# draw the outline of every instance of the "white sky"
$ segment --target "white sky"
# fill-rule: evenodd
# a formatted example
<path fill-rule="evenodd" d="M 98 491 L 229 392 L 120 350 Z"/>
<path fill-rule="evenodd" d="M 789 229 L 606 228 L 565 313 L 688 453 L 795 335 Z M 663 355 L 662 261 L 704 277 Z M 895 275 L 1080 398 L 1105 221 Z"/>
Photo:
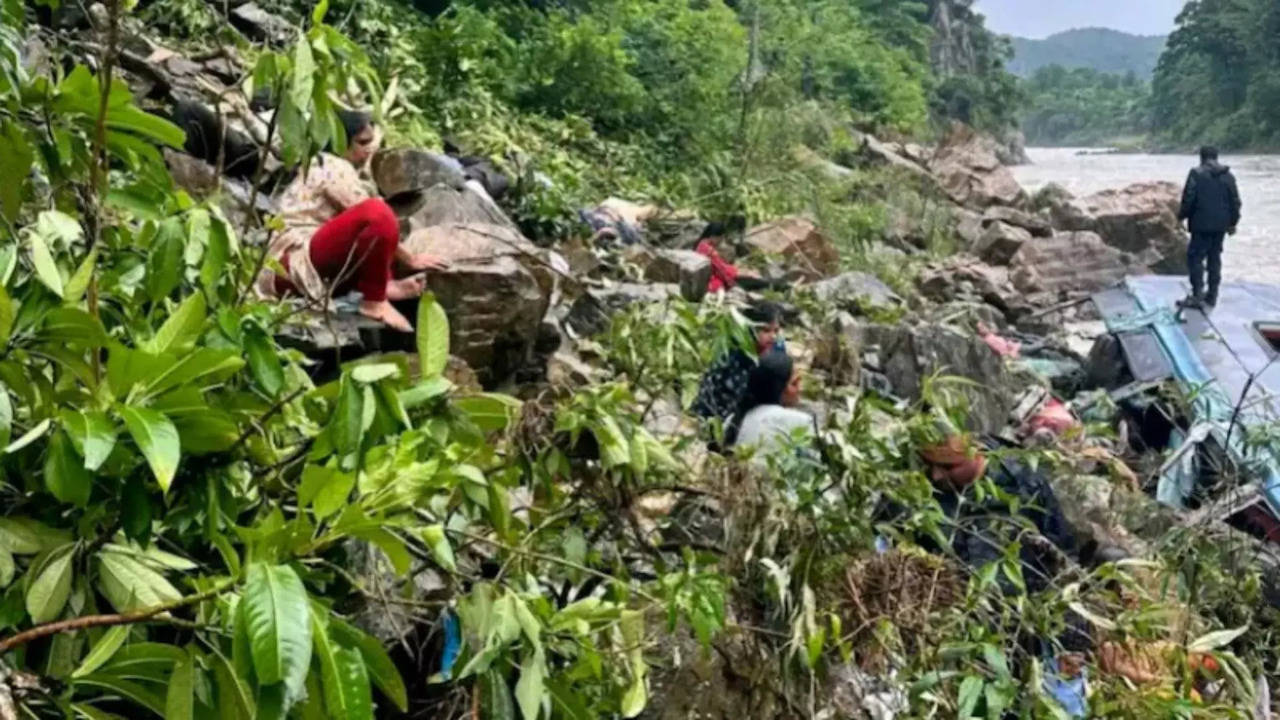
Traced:
<path fill-rule="evenodd" d="M 1186 0 L 977 0 L 975 8 L 986 15 L 988 27 L 1000 33 L 1035 38 L 1041 38 L 1060 31 L 1082 27 L 1104 27 L 1142 35 L 1164 35 L 1172 30 L 1176 17 Z"/>

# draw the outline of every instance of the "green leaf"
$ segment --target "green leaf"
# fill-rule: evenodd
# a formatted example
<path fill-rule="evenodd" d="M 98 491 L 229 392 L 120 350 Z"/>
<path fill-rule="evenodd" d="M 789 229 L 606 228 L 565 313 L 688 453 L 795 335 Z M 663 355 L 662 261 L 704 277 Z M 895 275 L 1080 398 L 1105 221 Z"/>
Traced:
<path fill-rule="evenodd" d="M 11 223 L 17 221 L 23 198 L 23 189 L 34 160 L 34 153 L 19 125 L 11 120 L 6 119 L 0 127 L 0 168 L 4 168 L 5 175 L 4 180 L 0 185 L 0 215 Z"/>
<path fill-rule="evenodd" d="M 0 589 L 8 587 L 12 582 L 16 573 L 16 565 L 15 560 L 11 552 L 6 548 L 0 546 Z"/>
<path fill-rule="evenodd" d="M 330 430 L 334 448 L 343 455 L 355 452 L 359 447 L 363 436 L 364 404 L 364 394 L 348 375 L 341 379 L 338 397 L 330 423 Z"/>
<path fill-rule="evenodd" d="M 327 717 L 333 720 L 372 720 L 373 714 L 370 680 L 365 669 L 365 663 L 360 652 L 353 648 L 344 648 L 335 643 L 319 619 L 313 617 L 312 626 L 316 655 L 320 664 Z"/>
<path fill-rule="evenodd" d="M 466 414 L 473 423 L 483 431 L 490 432 L 502 430 L 512 423 L 517 416 L 522 405 L 520 401 L 509 396 L 495 393 L 483 393 L 455 399 L 454 404 L 456 408 Z"/>
<path fill-rule="evenodd" d="M 644 709 L 648 701 L 646 684 L 643 677 L 636 677 L 622 698 L 620 710 L 624 718 L 633 718 L 639 715 Z"/>
<path fill-rule="evenodd" d="M 99 553 L 99 589 L 115 609 L 120 612 L 151 608 L 180 600 L 182 595 L 164 576 L 125 553 L 104 551 Z"/>
<path fill-rule="evenodd" d="M 407 410 L 413 410 L 437 398 L 444 396 L 453 388 L 453 384 L 447 379 L 441 376 L 425 380 L 412 387 L 400 392 L 400 398 L 402 407 Z"/>
<path fill-rule="evenodd" d="M 28 590 L 26 597 L 26 606 L 33 623 L 40 624 L 52 621 L 60 615 L 70 595 L 73 573 L 72 561 L 73 557 L 72 548 L 68 547 L 64 550 L 59 551 L 43 566 Z"/>
<path fill-rule="evenodd" d="M 211 225 L 211 217 L 208 211 L 203 208 L 195 208 L 188 213 L 186 243 L 184 258 L 186 265 L 190 267 L 196 266 L 201 260 L 208 244 Z"/>
<path fill-rule="evenodd" d="M 307 108 L 310 104 L 314 87 L 315 66 L 309 39 L 305 35 L 300 33 L 294 51 L 294 66 L 292 71 L 290 97 L 295 107 L 301 110 Z"/>
<path fill-rule="evenodd" d="M 140 542 L 145 542 L 149 540 L 151 533 L 153 518 L 153 511 L 150 495 L 143 479 L 135 475 L 127 480 L 122 490 L 121 499 L 121 525 L 127 537 Z"/>
<path fill-rule="evenodd" d="M 352 369 L 351 375 L 354 380 L 363 384 L 373 384 L 389 378 L 397 377 L 401 371 L 395 363 L 380 363 L 378 364 L 367 364 L 358 366 Z"/>
<path fill-rule="evenodd" d="M 19 438 L 10 443 L 4 450 L 3 454 L 10 454 L 15 453 L 31 444 L 44 435 L 48 430 L 53 422 L 49 419 L 45 419 Z"/>
<path fill-rule="evenodd" d="M 982 694 L 984 683 L 982 678 L 975 676 L 966 676 L 960 686 L 958 697 L 958 704 L 959 710 L 957 714 L 958 720 L 968 720 L 972 715 Z"/>
<path fill-rule="evenodd" d="M 112 108 L 108 115 L 107 126 L 116 130 L 126 130 L 180 150 L 185 142 L 186 136 L 182 129 L 165 119 L 130 106 Z"/>
<path fill-rule="evenodd" d="M 16 309 L 11 298 L 5 289 L 3 283 L 3 278 L 0 276 L 0 348 L 7 346 L 11 338 L 12 331 L 16 317 Z"/>
<path fill-rule="evenodd" d="M 77 413 L 64 410 L 61 416 L 63 426 L 76 448 L 84 458 L 84 466 L 86 470 L 97 471 L 109 457 L 115 446 L 117 437 L 117 428 L 107 415 L 100 411 L 84 411 Z"/>
<path fill-rule="evenodd" d="M 90 652 L 71 675 L 73 679 L 82 677 L 95 672 L 110 660 L 122 646 L 128 637 L 130 630 L 129 625 L 118 625 L 107 630 L 93 647 Z"/>
<path fill-rule="evenodd" d="M 239 605 L 249 640 L 254 670 L 259 681 L 264 685 L 284 683 L 296 699 L 302 692 L 312 652 L 312 632 L 307 592 L 293 568 L 283 565 L 271 566 L 258 561 L 248 567 L 243 594 Z"/>
<path fill-rule="evenodd" d="M 520 676 L 516 688 L 516 696 L 523 720 L 536 720 L 539 716 L 545 691 L 544 687 L 546 671 L 545 664 L 541 651 L 536 651 L 526 656 L 521 667 Z M 629 715 L 625 717 L 634 717 Z"/>
<path fill-rule="evenodd" d="M 424 380 L 442 375 L 448 363 L 449 347 L 449 323 L 447 315 L 431 293 L 427 293 L 420 298 L 417 322 L 417 347 L 419 355 L 420 375 Z"/>
<path fill-rule="evenodd" d="M 212 294 L 223 280 L 223 275 L 231 255 L 232 241 L 232 231 L 222 218 L 215 217 L 212 223 L 207 244 L 200 271 L 200 282 Z"/>
<path fill-rule="evenodd" d="M 16 555 L 32 555 L 59 547 L 69 542 L 71 538 L 67 532 L 51 528 L 33 519 L 24 517 L 0 517 L 0 547 Z"/>
<path fill-rule="evenodd" d="M 442 568 L 452 573 L 457 571 L 455 556 L 442 525 L 436 524 L 423 528 L 422 533 L 423 538 L 432 552 L 434 558 Z"/>
<path fill-rule="evenodd" d="M 88 720 L 127 720 L 118 715 L 95 708 L 94 706 L 83 703 L 77 703 L 72 705 L 72 709 L 80 716 Z"/>
<path fill-rule="evenodd" d="M 181 281 L 182 275 L 184 247 L 183 228 L 178 218 L 170 218 L 160 225 L 160 229 L 154 240 L 147 258 L 146 287 L 148 297 L 153 303 L 157 302 L 171 294 Z"/>
<path fill-rule="evenodd" d="M 284 373 L 283 366 L 272 340 L 261 328 L 254 324 L 246 328 L 244 344 L 249 365 L 254 378 L 261 389 L 269 395 L 276 396 L 284 385 Z"/>
<path fill-rule="evenodd" d="M 200 335 L 207 317 L 207 308 L 203 294 L 197 292 L 188 296 L 182 301 L 174 312 L 163 324 L 152 339 L 139 348 L 149 353 L 159 354 L 171 351 L 181 353 L 192 349 Z"/>
<path fill-rule="evenodd" d="M 350 473 L 333 472 L 329 479 L 318 490 L 314 498 L 313 509 L 317 519 L 320 520 L 331 516 L 341 510 L 347 505 L 350 494 L 356 483 L 356 477 Z"/>
<path fill-rule="evenodd" d="M 1247 625 L 1238 628 L 1211 632 L 1200 637 L 1189 644 L 1187 648 L 1189 652 L 1198 652 L 1203 653 L 1217 650 L 1229 644 L 1249 630 Z"/>
<path fill-rule="evenodd" d="M 329 0 L 320 0 L 314 9 L 311 16 L 313 25 L 321 25 L 329 9 Z"/>
<path fill-rule="evenodd" d="M 185 658 L 176 665 L 170 680 L 166 695 L 165 712 L 164 716 L 165 720 L 193 720 L 195 708 L 195 665 L 193 659 L 188 653 Z"/>
<path fill-rule="evenodd" d="M 387 530 L 380 528 L 363 527 L 350 530 L 350 535 L 371 542 L 379 548 L 386 555 L 394 570 L 398 575 L 403 576 L 407 574 L 412 564 L 412 559 L 404 543 L 399 537 Z"/>
<path fill-rule="evenodd" d="M 380 642 L 375 638 L 336 617 L 330 620 L 329 631 L 334 641 L 345 647 L 352 647 L 358 649 L 364 661 L 367 672 L 376 686 L 402 713 L 408 711 L 408 703 L 407 690 L 400 672 Z"/>
<path fill-rule="evenodd" d="M 83 507 L 88 504 L 92 488 L 92 476 L 85 470 L 83 461 L 76 453 L 72 442 L 64 432 L 57 432 L 50 444 L 43 469 L 44 482 L 51 494 L 61 502 Z"/>
<path fill-rule="evenodd" d="M 59 270 L 55 262 L 44 237 L 38 233 L 30 233 L 29 238 L 31 259 L 37 278 L 50 290 L 61 299 L 64 293 L 63 281 Z"/>
<path fill-rule="evenodd" d="M 122 406 L 118 410 L 130 434 L 146 459 L 156 479 L 163 491 L 167 493 L 174 477 L 181 457 L 180 440 L 177 430 L 171 421 L 164 415 L 151 409 L 128 406 Z"/>
<path fill-rule="evenodd" d="M 64 293 L 64 301 L 69 304 L 79 303 L 87 290 L 95 271 L 98 255 L 98 248 L 94 247 L 88 254 L 74 273 L 66 283 Z"/>
<path fill-rule="evenodd" d="M 485 706 L 483 716 L 486 720 L 515 720 L 515 708 L 511 698 L 509 689 L 501 673 L 496 668 L 490 668 L 482 677 L 483 698 Z"/>
<path fill-rule="evenodd" d="M 53 310 L 46 316 L 40 334 L 41 340 L 80 347 L 91 348 L 99 348 L 106 345 L 109 339 L 99 320 L 83 310 L 71 307 L 61 307 Z"/>
<path fill-rule="evenodd" d="M 108 691 L 104 694 L 119 696 L 150 710 L 162 718 L 164 717 L 164 699 L 159 693 L 144 685 L 100 674 L 93 674 L 77 680 L 76 685 L 83 688 L 93 688 Z"/>
<path fill-rule="evenodd" d="M 211 657 L 211 662 L 216 680 L 219 716 L 220 720 L 254 720 L 257 714 L 252 692 L 244 680 L 237 674 L 229 661 L 219 654 Z"/>
<path fill-rule="evenodd" d="M 2 382 L 0 382 L 0 447 L 4 447 L 8 445 L 10 441 L 12 432 L 13 410 L 7 386 Z"/>

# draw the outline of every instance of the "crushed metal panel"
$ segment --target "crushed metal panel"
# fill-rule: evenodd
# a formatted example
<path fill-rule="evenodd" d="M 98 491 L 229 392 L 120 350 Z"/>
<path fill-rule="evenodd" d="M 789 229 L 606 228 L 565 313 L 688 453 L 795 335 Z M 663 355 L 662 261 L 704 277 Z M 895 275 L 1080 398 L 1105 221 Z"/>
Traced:
<path fill-rule="evenodd" d="M 1107 319 L 1121 317 L 1135 314 L 1140 310 L 1139 306 L 1128 290 L 1124 288 L 1116 288 L 1100 292 L 1091 296 L 1092 301 L 1102 317 Z"/>
<path fill-rule="evenodd" d="M 1157 336 L 1150 329 L 1133 332 L 1121 333 L 1117 336 L 1127 363 L 1136 382 L 1143 383 L 1161 380 L 1173 376 L 1173 370 Z"/>

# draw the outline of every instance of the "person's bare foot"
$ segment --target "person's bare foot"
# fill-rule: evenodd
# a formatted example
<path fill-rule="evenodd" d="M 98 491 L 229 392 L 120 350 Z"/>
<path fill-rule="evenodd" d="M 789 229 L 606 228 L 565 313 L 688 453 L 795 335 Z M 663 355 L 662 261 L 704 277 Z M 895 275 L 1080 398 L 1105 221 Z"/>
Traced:
<path fill-rule="evenodd" d="M 398 301 L 411 299 L 419 297 L 426 291 L 426 279 L 421 274 L 389 281 L 387 285 L 387 296 L 389 300 Z"/>
<path fill-rule="evenodd" d="M 417 253 L 408 257 L 404 264 L 408 268 L 415 271 L 436 270 L 447 269 L 450 265 L 449 261 L 443 258 L 427 253 Z"/>
<path fill-rule="evenodd" d="M 381 322 L 398 331 L 409 333 L 413 333 L 413 327 L 405 317 L 391 305 L 389 301 L 384 300 L 379 302 L 362 301 L 359 306 L 359 311 L 362 315 Z"/>

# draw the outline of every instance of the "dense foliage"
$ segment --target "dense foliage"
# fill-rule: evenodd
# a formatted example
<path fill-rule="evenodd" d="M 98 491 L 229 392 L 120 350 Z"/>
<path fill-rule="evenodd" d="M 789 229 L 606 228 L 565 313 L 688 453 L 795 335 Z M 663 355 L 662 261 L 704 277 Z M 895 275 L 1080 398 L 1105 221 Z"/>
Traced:
<path fill-rule="evenodd" d="M 1107 145 L 1125 145 L 1138 141 L 1149 133 L 1149 86 L 1132 72 L 1122 76 L 1104 73 L 1082 67 L 1070 69 L 1057 65 L 1050 65 L 1037 71 L 1023 83 L 1028 104 L 1022 113 L 1021 125 L 1029 143 L 1033 145 L 1091 147 Z"/>
<path fill-rule="evenodd" d="M 1272 0 L 1194 0 L 1179 14 L 1178 23 L 1157 68 L 1153 83 L 1153 124 L 1168 142 L 1184 146 L 1215 144 L 1230 148 L 1260 147 L 1273 148 L 1280 146 L 1280 42 L 1280 6 Z"/>
<path fill-rule="evenodd" d="M 1131 72 L 1144 82 L 1150 79 L 1166 43 L 1166 36 L 1140 36 L 1103 28 L 1082 28 L 1055 34 L 1043 39 L 1013 38 L 1014 57 L 1008 64 L 1009 71 L 1021 77 L 1030 77 L 1044 67 L 1059 65 L 1070 68 L 1088 68 L 1099 72 L 1124 76 Z"/>

